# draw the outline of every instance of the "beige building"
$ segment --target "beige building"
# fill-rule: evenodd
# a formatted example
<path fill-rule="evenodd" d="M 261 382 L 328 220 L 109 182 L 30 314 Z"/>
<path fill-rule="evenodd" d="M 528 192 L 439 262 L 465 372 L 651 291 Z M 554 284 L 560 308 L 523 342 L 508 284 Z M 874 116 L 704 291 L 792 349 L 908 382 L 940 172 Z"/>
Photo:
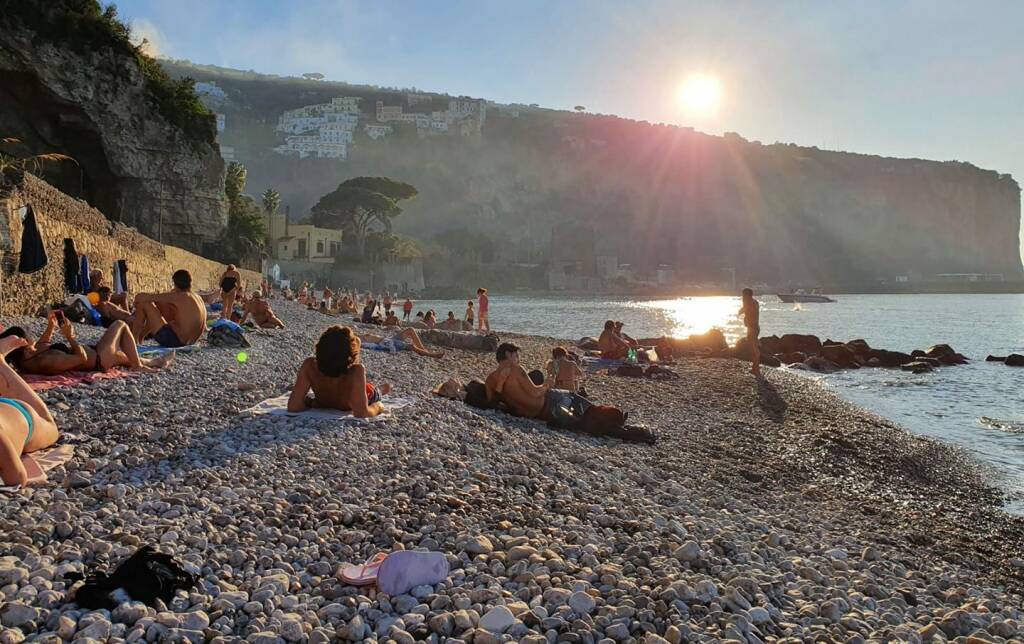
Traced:
<path fill-rule="evenodd" d="M 316 227 L 310 224 L 288 224 L 285 214 L 277 214 L 271 219 L 270 234 L 273 259 L 292 260 L 301 260 L 320 263 L 333 263 L 335 257 L 341 253 L 343 236 L 342 231 Z"/>

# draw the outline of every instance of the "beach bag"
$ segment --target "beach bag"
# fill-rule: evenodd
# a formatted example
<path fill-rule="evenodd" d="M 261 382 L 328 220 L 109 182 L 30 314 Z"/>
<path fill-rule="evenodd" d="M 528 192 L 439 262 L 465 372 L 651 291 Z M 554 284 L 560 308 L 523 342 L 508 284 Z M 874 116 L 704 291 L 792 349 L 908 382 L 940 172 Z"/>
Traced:
<path fill-rule="evenodd" d="M 220 320 L 208 331 L 207 340 L 210 346 L 232 348 L 249 348 L 251 345 L 245 337 L 243 328 L 239 325 L 233 322 L 226 320 Z"/>
<path fill-rule="evenodd" d="M 481 409 L 487 409 L 491 407 L 487 394 L 486 386 L 484 382 L 478 379 L 473 379 L 465 385 L 466 395 L 464 401 L 467 405 Z"/>
<path fill-rule="evenodd" d="M 74 322 L 102 326 L 102 321 L 99 312 L 90 304 L 85 296 L 78 294 L 69 297 L 63 310 L 68 319 Z"/>
<path fill-rule="evenodd" d="M 86 583 L 75 591 L 73 599 L 80 607 L 94 610 L 104 608 L 110 610 L 119 604 L 109 595 L 121 587 L 133 599 L 153 607 L 157 598 L 169 605 L 178 590 L 188 591 L 196 586 L 197 576 L 185 570 L 171 555 L 158 552 L 149 544 L 139 549 L 130 557 L 119 565 L 113 573 L 94 572 L 87 577 Z"/>
<path fill-rule="evenodd" d="M 636 365 L 625 364 L 618 367 L 615 372 L 616 375 L 628 377 L 644 377 L 645 371 L 643 367 Z"/>

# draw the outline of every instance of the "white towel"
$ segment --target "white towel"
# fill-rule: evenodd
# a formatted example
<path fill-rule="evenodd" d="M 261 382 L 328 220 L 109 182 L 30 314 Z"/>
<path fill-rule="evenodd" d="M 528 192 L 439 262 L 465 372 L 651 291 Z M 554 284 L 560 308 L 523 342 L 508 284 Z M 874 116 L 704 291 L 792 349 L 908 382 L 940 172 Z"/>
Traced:
<path fill-rule="evenodd" d="M 62 444 L 57 446 L 22 455 L 22 461 L 25 466 L 29 476 L 28 485 L 38 485 L 48 480 L 46 472 L 63 465 L 69 461 L 74 455 L 74 446 L 67 444 Z M 0 486 L 0 493 L 9 493 L 16 492 L 20 486 Z"/>
<path fill-rule="evenodd" d="M 112 273 L 113 277 L 114 293 L 119 294 L 125 292 L 122 277 L 123 279 L 118 261 L 114 260 Z"/>
<path fill-rule="evenodd" d="M 385 409 L 384 413 L 371 418 L 357 418 L 352 416 L 351 412 L 331 409 L 312 409 L 297 413 L 287 412 L 287 403 L 291 393 L 286 393 L 276 397 L 265 400 L 250 408 L 245 411 L 254 415 L 299 416 L 314 419 L 361 421 L 371 421 L 386 418 L 390 415 L 391 410 L 398 409 L 411 405 L 416 401 L 412 398 L 402 397 L 389 395 L 382 398 Z"/>

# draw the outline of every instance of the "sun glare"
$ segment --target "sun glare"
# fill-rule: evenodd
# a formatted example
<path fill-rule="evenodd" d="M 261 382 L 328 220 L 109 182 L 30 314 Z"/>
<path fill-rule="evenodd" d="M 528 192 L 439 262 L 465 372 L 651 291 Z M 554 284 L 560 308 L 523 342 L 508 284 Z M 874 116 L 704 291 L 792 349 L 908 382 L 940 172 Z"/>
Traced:
<path fill-rule="evenodd" d="M 695 74 L 686 79 L 679 88 L 677 98 L 680 105 L 687 113 L 696 116 L 707 116 L 715 113 L 721 101 L 721 83 L 715 76 L 704 74 Z"/>

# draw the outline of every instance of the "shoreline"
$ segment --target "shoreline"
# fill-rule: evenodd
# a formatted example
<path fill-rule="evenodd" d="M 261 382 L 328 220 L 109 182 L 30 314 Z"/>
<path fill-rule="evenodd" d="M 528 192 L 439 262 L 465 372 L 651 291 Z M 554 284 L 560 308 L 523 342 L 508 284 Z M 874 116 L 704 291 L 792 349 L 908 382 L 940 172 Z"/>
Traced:
<path fill-rule="evenodd" d="M 679 381 L 653 381 L 589 375 L 586 384 L 594 402 L 616 404 L 658 432 L 660 442 L 650 447 L 550 430 L 537 422 L 477 410 L 427 393 L 450 375 L 464 380 L 485 375 L 494 361 L 490 354 L 450 350 L 440 360 L 367 351 L 363 361 L 377 382 L 389 382 L 416 403 L 376 422 L 359 424 L 248 416 L 241 410 L 290 389 L 298 365 L 325 326 L 345 323 L 276 299 L 272 303 L 289 328 L 250 334 L 249 361 L 239 366 L 232 350 L 213 348 L 179 356 L 171 371 L 44 393 L 62 431 L 84 436 L 71 463 L 46 486 L 0 498 L 0 547 L 18 561 L 0 561 L 0 573 L 20 581 L 3 587 L 5 601 L 30 604 L 37 612 L 26 635 L 76 628 L 131 640 L 133 635 L 280 636 L 290 641 L 377 638 L 404 642 L 436 635 L 488 644 L 501 638 L 479 627 L 479 618 L 504 603 L 516 618 L 504 635 L 537 644 L 550 634 L 570 641 L 746 638 L 952 637 L 980 632 L 987 638 L 1021 637 L 1024 578 L 1024 519 L 1000 511 L 1001 493 L 986 480 L 981 464 L 963 450 L 908 431 L 844 400 L 809 379 L 772 369 L 761 386 L 738 360 L 686 358 L 674 365 Z M 107 615 L 62 609 L 62 570 L 116 560 L 149 541 L 198 568 L 202 586 L 163 612 L 135 604 Z M 415 597 L 389 598 L 340 584 L 332 576 L 339 566 L 395 547 L 437 549 L 447 554 L 453 573 L 448 581 Z M 523 363 L 539 367 L 556 339 L 500 333 L 522 346 Z M 595 604 L 583 616 L 566 604 L 574 592 L 588 593 Z M 86 340 L 100 330 L 75 326 Z"/>

